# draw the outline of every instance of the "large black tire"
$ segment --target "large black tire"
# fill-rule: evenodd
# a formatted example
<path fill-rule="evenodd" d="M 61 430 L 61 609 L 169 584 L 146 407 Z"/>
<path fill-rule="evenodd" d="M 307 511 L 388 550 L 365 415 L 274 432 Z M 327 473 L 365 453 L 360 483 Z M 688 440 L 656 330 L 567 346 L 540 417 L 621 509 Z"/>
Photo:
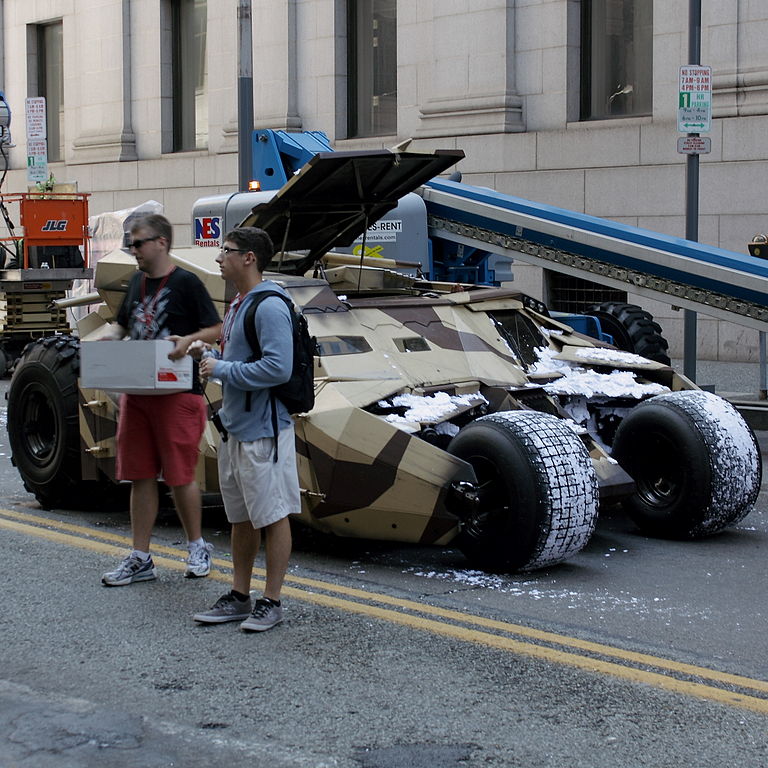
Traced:
<path fill-rule="evenodd" d="M 612 455 L 635 481 L 636 490 L 623 504 L 641 531 L 651 535 L 670 538 L 698 538 L 718 532 L 742 519 L 752 510 L 759 492 L 762 477 L 762 463 L 759 448 L 753 432 L 733 406 L 725 400 L 709 392 L 690 390 L 656 396 L 636 406 L 621 423 L 615 436 Z"/>
<path fill-rule="evenodd" d="M 72 336 L 54 336 L 28 343 L 16 365 L 8 394 L 8 431 L 13 463 L 17 468 L 26 488 L 44 508 L 90 508 L 104 498 L 97 491 L 110 484 L 82 480 L 78 405 L 79 341 Z"/>
<path fill-rule="evenodd" d="M 669 365 L 671 361 L 667 353 L 668 343 L 661 334 L 662 329 L 653 319 L 652 315 L 637 305 L 612 302 L 606 302 L 588 308 L 584 313 L 597 318 L 600 322 L 602 330 L 613 337 L 615 346 L 621 349 L 664 364 Z"/>
<path fill-rule="evenodd" d="M 450 443 L 448 452 L 472 464 L 478 483 L 479 513 L 464 523 L 456 543 L 473 565 L 487 570 L 504 571 L 527 571 L 555 564 L 583 549 L 594 530 L 598 509 L 598 489 L 595 471 L 586 448 L 577 435 L 559 418 L 543 413 L 528 411 L 508 411 L 484 416 L 464 427 Z"/>

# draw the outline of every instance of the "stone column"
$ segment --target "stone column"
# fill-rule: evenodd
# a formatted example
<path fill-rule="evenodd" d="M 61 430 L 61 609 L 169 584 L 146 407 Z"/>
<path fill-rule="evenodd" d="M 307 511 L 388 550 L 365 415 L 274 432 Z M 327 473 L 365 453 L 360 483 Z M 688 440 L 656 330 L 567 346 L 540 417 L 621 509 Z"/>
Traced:
<path fill-rule="evenodd" d="M 298 105 L 298 63 L 297 0 L 254 0 L 253 5 L 254 28 L 253 33 L 254 57 L 254 111 L 255 127 L 259 129 L 267 128 L 287 130 L 302 130 L 302 125 Z"/>
<path fill-rule="evenodd" d="M 71 156 L 66 159 L 73 164 L 97 162 L 132 161 L 137 159 L 136 141 L 132 125 L 131 36 L 131 0 L 119 0 L 106 4 L 97 0 L 82 0 L 71 20 L 75 27 L 76 50 L 72 53 L 79 73 L 77 86 L 78 104 L 65 107 L 76 106 Z"/>
<path fill-rule="evenodd" d="M 768 14 L 762 4 L 749 2 L 745 0 L 720 0 L 715 4 L 706 4 L 703 10 L 702 28 L 705 36 L 702 42 L 702 63 L 713 67 L 713 116 L 717 118 L 768 114 L 768 55 L 766 51 L 765 40 L 768 33 Z"/>
<path fill-rule="evenodd" d="M 524 131 L 522 100 L 516 91 L 515 72 L 515 0 L 485 0 L 479 3 L 467 1 L 434 4 L 431 21 L 433 50 L 431 92 L 420 104 L 420 125 L 415 134 L 419 137 L 515 132 Z"/>

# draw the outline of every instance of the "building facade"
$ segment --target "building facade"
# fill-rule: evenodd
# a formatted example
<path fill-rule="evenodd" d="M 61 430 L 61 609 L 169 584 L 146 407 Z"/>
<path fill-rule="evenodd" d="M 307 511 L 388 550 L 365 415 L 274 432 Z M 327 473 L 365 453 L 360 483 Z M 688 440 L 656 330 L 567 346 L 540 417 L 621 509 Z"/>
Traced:
<path fill-rule="evenodd" d="M 412 137 L 414 149 L 461 148 L 467 153 L 459 168 L 465 181 L 530 199 L 678 236 L 685 235 L 685 156 L 677 153 L 678 71 L 688 60 L 688 0 L 252 0 L 254 128 L 325 131 L 337 149 L 385 147 Z M 0 85 L 11 111 L 10 141 L 0 144 L 7 166 L 2 192 L 27 189 L 26 98 L 45 96 L 49 168 L 57 180 L 77 182 L 79 191 L 91 193 L 91 213 L 125 209 L 152 199 L 162 203 L 182 245 L 191 243 L 190 211 L 197 198 L 238 188 L 238 0 L 0 0 Z M 762 188 L 768 161 L 768 7 L 750 0 L 702 2 L 701 62 L 713 68 L 712 153 L 701 156 L 699 240 L 745 254 L 753 234 L 768 230 L 768 218 Z M 700 357 L 750 361 L 757 358 L 757 332 L 699 316 Z M 593 287 L 569 284 L 558 276 L 516 262 L 513 271 L 519 288 L 568 309 L 571 299 L 587 300 Z M 628 295 L 660 320 L 674 357 L 682 352 L 682 311 Z"/>

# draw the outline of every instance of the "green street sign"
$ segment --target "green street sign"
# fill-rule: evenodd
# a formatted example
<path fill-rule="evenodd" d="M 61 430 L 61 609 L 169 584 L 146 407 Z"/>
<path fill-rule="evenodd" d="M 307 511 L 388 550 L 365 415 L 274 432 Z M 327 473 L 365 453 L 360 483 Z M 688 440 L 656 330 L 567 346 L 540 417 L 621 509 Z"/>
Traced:
<path fill-rule="evenodd" d="M 712 74 L 711 67 L 698 65 L 685 65 L 680 67 L 679 76 L 678 123 L 678 131 L 684 133 L 703 133 L 711 131 L 712 93 Z"/>

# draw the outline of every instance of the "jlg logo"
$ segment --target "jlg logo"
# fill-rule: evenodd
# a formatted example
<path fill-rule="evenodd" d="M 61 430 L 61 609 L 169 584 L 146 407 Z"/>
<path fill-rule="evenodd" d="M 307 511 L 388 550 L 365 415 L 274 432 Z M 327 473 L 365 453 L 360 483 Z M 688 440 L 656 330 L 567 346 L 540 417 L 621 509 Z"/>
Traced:
<path fill-rule="evenodd" d="M 67 228 L 68 220 L 47 220 L 43 226 L 41 231 L 65 231 Z"/>

